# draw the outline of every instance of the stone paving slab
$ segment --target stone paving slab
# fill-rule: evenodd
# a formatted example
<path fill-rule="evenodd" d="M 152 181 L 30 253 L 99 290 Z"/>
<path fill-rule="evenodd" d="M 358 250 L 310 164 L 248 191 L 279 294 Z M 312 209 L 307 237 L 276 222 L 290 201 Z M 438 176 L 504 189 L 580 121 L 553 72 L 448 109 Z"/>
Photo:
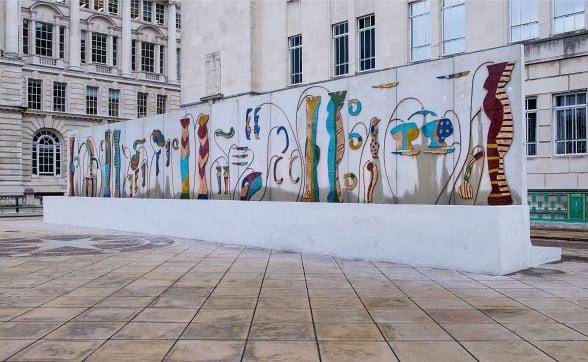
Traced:
<path fill-rule="evenodd" d="M 39 218 L 1 218 L 0 223 L 0 360 L 177 361 L 216 360 L 245 361 L 276 360 L 331 361 L 584 361 L 588 359 L 588 249 L 564 246 L 564 261 L 540 266 L 506 276 L 493 276 L 362 260 L 355 260 L 191 240 L 43 224 Z"/>

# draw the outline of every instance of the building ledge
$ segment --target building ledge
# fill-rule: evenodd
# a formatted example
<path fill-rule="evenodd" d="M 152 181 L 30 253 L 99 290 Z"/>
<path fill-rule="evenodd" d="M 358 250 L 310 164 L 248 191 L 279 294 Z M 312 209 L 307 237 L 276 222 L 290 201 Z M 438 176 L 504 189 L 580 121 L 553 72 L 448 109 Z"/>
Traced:
<path fill-rule="evenodd" d="M 208 102 L 212 101 L 213 103 L 216 101 L 220 100 L 225 96 L 221 93 L 217 93 L 217 94 L 210 95 L 203 97 L 200 98 L 200 101 L 203 102 Z"/>

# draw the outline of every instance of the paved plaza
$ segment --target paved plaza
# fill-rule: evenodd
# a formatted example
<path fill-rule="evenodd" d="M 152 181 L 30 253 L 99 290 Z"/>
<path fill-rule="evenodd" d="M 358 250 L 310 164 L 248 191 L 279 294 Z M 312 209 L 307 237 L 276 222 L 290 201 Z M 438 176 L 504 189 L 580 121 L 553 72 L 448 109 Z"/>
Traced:
<path fill-rule="evenodd" d="M 40 218 L 1 218 L 0 223 L 0 360 L 177 361 L 260 361 L 264 360 L 339 361 L 588 361 L 588 251 L 583 243 L 569 243 L 564 251 L 564 261 L 540 266 L 507 276 L 491 276 L 361 260 L 353 260 L 192 240 L 43 224 Z"/>

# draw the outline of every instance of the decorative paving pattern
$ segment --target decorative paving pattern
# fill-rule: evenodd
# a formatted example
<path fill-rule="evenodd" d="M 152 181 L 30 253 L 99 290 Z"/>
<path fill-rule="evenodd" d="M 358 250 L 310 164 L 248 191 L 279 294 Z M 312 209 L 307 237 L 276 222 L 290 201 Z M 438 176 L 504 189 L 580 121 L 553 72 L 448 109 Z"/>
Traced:
<path fill-rule="evenodd" d="M 77 234 L 73 235 L 46 235 L 41 238 L 28 238 L 24 237 L 14 238 L 0 238 L 0 257 L 43 256 L 56 256 L 85 255 L 107 253 L 113 253 L 146 250 L 172 245 L 174 243 L 173 239 L 159 236 L 99 235 L 88 235 Z"/>

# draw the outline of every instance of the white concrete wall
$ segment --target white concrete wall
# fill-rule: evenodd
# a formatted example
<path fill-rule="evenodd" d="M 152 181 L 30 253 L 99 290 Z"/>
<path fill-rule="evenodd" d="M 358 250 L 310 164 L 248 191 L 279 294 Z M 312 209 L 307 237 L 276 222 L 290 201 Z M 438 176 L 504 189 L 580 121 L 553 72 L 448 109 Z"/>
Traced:
<path fill-rule="evenodd" d="M 247 177 L 258 174 L 259 189 L 245 198 L 254 200 L 302 201 L 315 188 L 311 201 L 327 201 L 339 182 L 343 202 L 485 205 L 490 192 L 491 182 L 486 161 L 486 147 L 489 119 L 483 110 L 475 117 L 487 94 L 483 86 L 488 74 L 486 65 L 495 62 L 515 61 L 515 65 L 507 90 L 515 122 L 513 143 L 505 156 L 505 172 L 514 204 L 527 204 L 523 161 L 522 80 L 521 46 L 513 46 L 394 69 L 326 82 L 307 88 L 300 87 L 256 96 L 245 96 L 138 120 L 75 131 L 67 136 L 75 138 L 75 153 L 73 158 L 75 195 L 101 196 L 106 182 L 112 196 L 150 198 L 179 198 L 182 190 L 180 118 L 188 118 L 187 189 L 184 198 L 239 199 L 242 191 L 247 191 Z M 431 140 L 423 134 L 423 124 L 446 116 L 453 125 L 453 132 L 440 148 L 430 148 Z M 121 131 L 120 144 L 111 146 L 121 155 L 117 175 L 105 173 L 106 158 L 105 132 Z M 336 132 L 339 136 L 337 149 L 328 130 L 330 92 L 345 91 Z M 411 156 L 403 153 L 409 149 L 392 137 L 392 129 L 411 123 L 418 134 L 412 143 L 420 153 Z M 466 163 L 481 149 L 484 155 L 473 167 L 469 182 L 473 193 L 471 198 L 462 198 L 458 192 L 466 177 Z M 306 109 L 310 97 L 320 97 L 316 118 Z M 306 140 L 314 138 L 306 124 L 315 124 L 317 150 L 306 147 Z M 374 117 L 379 119 L 377 139 L 369 135 L 370 122 Z M 200 115 L 209 116 L 201 141 L 198 136 Z M 219 189 L 216 167 L 227 167 L 228 189 L 225 184 L 223 170 Z M 469 75 L 451 79 L 438 79 L 438 77 L 469 70 Z M 205 174 L 204 180 L 198 176 L 200 157 Z M 372 88 L 390 82 L 399 82 L 390 88 Z M 87 191 L 89 177 L 93 180 L 95 190 Z M 216 132 L 234 130 L 232 135 L 224 137 Z M 362 137 L 362 145 L 355 150 L 356 137 Z M 425 115 L 415 114 L 423 109 L 436 113 Z M 120 192 L 113 192 L 115 179 L 119 182 Z M 377 142 L 379 147 L 373 156 L 370 147 Z M 316 162 L 309 158 L 312 150 L 318 156 Z M 258 117 L 259 133 L 256 137 L 256 112 Z M 356 104 L 361 104 L 361 111 L 355 114 Z M 161 142 L 152 136 L 162 134 Z M 340 162 L 333 161 L 340 151 Z M 316 182 L 311 174 L 316 167 Z M 369 170 L 371 162 L 377 171 Z M 132 157 L 138 161 L 131 166 Z M 205 194 L 199 194 L 204 185 Z M 171 144 L 167 150 L 163 143 Z M 111 166 L 115 156 L 111 154 Z"/>
<path fill-rule="evenodd" d="M 345 258 L 357 258 L 498 275 L 506 274 L 547 262 L 559 260 L 562 251 L 558 248 L 532 247 L 529 238 L 529 216 L 527 206 L 491 207 L 404 205 L 378 205 L 272 202 L 244 202 L 212 200 L 146 200 L 48 197 L 44 205 L 44 221 L 48 223 L 93 227 L 179 237 L 284 250 L 332 255 Z"/>

